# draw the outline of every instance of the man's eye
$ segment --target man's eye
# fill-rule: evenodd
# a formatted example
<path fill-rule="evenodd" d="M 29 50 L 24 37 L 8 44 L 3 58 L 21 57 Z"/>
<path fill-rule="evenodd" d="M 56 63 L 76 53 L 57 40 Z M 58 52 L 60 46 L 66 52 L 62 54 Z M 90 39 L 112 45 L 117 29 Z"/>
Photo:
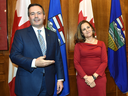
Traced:
<path fill-rule="evenodd" d="M 35 15 L 35 13 L 30 13 L 30 15 Z"/>
<path fill-rule="evenodd" d="M 40 15 L 42 13 L 39 12 L 36 14 Z"/>
<path fill-rule="evenodd" d="M 41 15 L 41 12 L 37 12 L 38 15 Z"/>
<path fill-rule="evenodd" d="M 34 14 L 41 15 L 43 13 L 41 12 L 36 12 L 38 13 L 32 12 L 31 11 L 30 15 L 36 15 Z"/>

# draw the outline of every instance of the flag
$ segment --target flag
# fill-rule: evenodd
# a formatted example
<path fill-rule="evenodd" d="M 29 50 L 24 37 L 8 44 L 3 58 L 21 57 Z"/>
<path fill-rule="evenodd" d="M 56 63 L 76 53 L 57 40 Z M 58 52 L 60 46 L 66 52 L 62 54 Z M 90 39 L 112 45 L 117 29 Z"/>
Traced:
<path fill-rule="evenodd" d="M 64 87 L 60 95 L 58 96 L 65 96 L 69 94 L 69 83 L 68 72 L 67 61 L 66 52 L 66 48 L 64 34 L 64 28 L 63 24 L 62 15 L 61 9 L 60 0 L 50 0 L 49 10 L 48 21 L 48 29 L 49 29 L 57 33 L 58 38 L 61 52 L 62 58 L 64 69 L 65 79 L 63 83 Z M 57 83 L 56 85 L 57 81 L 57 76 L 56 78 L 55 87 L 54 96 L 57 96 L 57 85 L 56 87 Z"/>
<path fill-rule="evenodd" d="M 127 63 L 126 48 L 125 33 L 123 20 L 122 15 L 120 4 L 120 1 L 118 0 L 112 0 L 111 3 L 111 11 L 109 27 L 108 42 L 108 66 L 110 73 L 110 74 L 114 79 L 116 84 L 120 90 L 124 93 L 128 91 L 128 74 Z"/>
<path fill-rule="evenodd" d="M 14 35 L 16 30 L 28 27 L 29 25 L 30 27 L 30 23 L 28 17 L 27 8 L 28 10 L 28 5 L 31 3 L 30 0 L 17 0 L 16 5 L 15 13 L 14 18 L 13 24 L 11 38 L 10 45 L 10 49 L 11 51 L 11 46 L 13 42 Z M 9 69 L 8 82 L 10 90 L 10 96 L 16 96 L 14 92 L 15 86 L 15 78 L 17 70 L 17 65 L 13 64 L 10 59 L 9 57 Z"/>
<path fill-rule="evenodd" d="M 82 20 L 85 20 L 91 23 L 95 30 L 94 18 L 93 17 L 93 12 L 92 7 L 91 0 L 80 0 L 79 7 L 78 21 L 78 25 Z M 96 36 L 96 31 L 95 33 L 95 38 Z"/>

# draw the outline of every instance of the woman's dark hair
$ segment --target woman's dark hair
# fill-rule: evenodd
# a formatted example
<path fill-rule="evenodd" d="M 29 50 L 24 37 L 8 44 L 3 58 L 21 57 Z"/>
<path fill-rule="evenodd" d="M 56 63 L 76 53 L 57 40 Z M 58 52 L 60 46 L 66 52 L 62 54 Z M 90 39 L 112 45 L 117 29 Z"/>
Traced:
<path fill-rule="evenodd" d="M 30 4 L 28 7 L 28 17 L 29 15 L 29 11 L 30 7 L 37 6 L 41 7 L 44 15 L 45 15 L 45 12 L 43 7 L 39 4 L 35 4 L 37 3 L 33 4 Z"/>
<path fill-rule="evenodd" d="M 86 40 L 86 39 L 82 32 L 81 27 L 82 24 L 87 23 L 90 25 L 93 30 L 93 37 L 95 37 L 95 30 L 93 26 L 92 27 L 91 23 L 85 20 L 84 20 L 80 22 L 77 27 L 77 31 L 74 37 L 74 42 L 75 44 L 81 42 L 85 42 Z"/>

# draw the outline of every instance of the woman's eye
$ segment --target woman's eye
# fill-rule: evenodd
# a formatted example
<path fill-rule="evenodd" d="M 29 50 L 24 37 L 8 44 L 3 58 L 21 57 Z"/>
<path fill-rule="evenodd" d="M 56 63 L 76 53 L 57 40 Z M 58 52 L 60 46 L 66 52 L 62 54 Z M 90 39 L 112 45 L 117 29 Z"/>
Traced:
<path fill-rule="evenodd" d="M 91 26 L 86 27 L 89 29 L 90 27 Z"/>
<path fill-rule="evenodd" d="M 87 30 L 85 29 L 84 27 L 83 31 Z"/>

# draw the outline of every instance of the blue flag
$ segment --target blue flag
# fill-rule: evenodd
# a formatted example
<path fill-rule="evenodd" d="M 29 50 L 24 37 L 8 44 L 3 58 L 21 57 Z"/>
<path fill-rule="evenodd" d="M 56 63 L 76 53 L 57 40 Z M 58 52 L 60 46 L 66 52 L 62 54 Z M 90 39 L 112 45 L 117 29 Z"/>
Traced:
<path fill-rule="evenodd" d="M 61 9 L 60 0 L 50 0 L 49 10 L 48 21 L 48 29 L 49 29 L 57 33 L 59 41 L 60 48 L 63 62 L 64 69 L 65 79 L 63 85 L 64 83 L 64 87 L 60 95 L 58 96 L 65 96 L 69 94 L 69 85 L 68 70 L 67 63 L 66 48 L 64 34 L 64 28 L 63 24 L 62 15 Z M 55 87 L 54 96 L 57 96 L 57 85 L 56 87 L 57 83 L 57 76 L 56 78 Z"/>
<path fill-rule="evenodd" d="M 116 84 L 120 90 L 124 93 L 128 92 L 128 72 L 127 63 L 126 48 L 125 33 L 123 20 L 122 15 L 120 4 L 120 1 L 118 0 L 112 0 L 111 3 L 111 12 L 109 28 L 108 45 L 108 65 L 111 76 L 114 78 Z"/>

